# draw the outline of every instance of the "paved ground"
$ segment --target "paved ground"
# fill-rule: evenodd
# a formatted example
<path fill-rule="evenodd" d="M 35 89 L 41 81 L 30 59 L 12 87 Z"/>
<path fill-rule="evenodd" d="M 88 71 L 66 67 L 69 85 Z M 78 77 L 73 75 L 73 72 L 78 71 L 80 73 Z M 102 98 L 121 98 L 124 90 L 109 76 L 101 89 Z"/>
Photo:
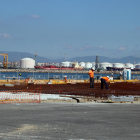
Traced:
<path fill-rule="evenodd" d="M 101 103 L 103 104 L 73 103 L 43 103 L 37 104 L 0 104 L 0 140 L 60 140 L 103 140 L 140 140 L 140 104 L 109 104 Z"/>

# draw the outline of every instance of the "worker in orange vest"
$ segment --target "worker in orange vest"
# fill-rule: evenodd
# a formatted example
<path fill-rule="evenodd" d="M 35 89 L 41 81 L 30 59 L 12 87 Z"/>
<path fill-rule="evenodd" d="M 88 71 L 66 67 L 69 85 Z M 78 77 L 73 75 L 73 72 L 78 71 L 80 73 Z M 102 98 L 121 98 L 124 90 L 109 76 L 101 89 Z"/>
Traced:
<path fill-rule="evenodd" d="M 88 74 L 90 78 L 90 88 L 94 88 L 94 68 L 90 68 L 92 69 L 88 72 Z"/>
<path fill-rule="evenodd" d="M 109 76 L 105 77 L 101 77 L 101 88 L 102 90 L 105 83 L 106 89 L 108 89 L 107 81 L 108 83 L 109 80 Z"/>

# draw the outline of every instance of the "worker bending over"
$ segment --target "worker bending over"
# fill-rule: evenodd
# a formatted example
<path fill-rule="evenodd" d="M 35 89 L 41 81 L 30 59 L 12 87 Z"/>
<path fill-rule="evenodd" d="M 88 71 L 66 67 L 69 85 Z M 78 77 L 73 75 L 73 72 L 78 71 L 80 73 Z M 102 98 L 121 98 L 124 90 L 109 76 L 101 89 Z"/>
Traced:
<path fill-rule="evenodd" d="M 92 69 L 88 72 L 88 74 L 90 78 L 90 88 L 94 88 L 94 68 L 90 68 Z"/>
<path fill-rule="evenodd" d="M 106 89 L 108 89 L 107 81 L 108 83 L 109 80 L 109 76 L 105 77 L 101 77 L 101 88 L 102 90 L 105 83 Z"/>

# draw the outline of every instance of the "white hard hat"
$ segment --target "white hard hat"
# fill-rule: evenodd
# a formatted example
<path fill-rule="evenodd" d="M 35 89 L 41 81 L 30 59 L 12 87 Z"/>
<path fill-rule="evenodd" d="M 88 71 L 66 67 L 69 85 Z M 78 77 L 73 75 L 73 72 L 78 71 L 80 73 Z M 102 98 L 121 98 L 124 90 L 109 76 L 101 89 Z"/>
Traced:
<path fill-rule="evenodd" d="M 94 70 L 95 70 L 93 66 L 91 69 Z"/>
<path fill-rule="evenodd" d="M 110 77 L 108 76 L 107 76 L 108 78 Z"/>

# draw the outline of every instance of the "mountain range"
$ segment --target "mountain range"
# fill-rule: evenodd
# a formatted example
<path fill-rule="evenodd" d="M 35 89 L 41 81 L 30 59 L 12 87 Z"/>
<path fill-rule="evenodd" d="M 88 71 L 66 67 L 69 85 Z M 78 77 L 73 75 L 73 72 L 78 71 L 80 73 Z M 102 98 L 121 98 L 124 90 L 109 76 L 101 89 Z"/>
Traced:
<path fill-rule="evenodd" d="M 117 63 L 138 63 L 140 62 L 140 58 L 138 57 L 130 56 L 119 58 L 112 58 L 101 56 L 99 56 L 99 60 L 101 64 L 102 62 Z M 8 53 L 8 61 L 11 62 L 18 61 L 23 58 L 27 57 L 35 59 L 35 55 L 30 53 L 20 52 L 11 52 L 1 51 L 0 53 Z M 79 62 L 95 62 L 96 56 L 86 56 L 82 57 L 76 57 L 69 59 L 65 60 L 67 61 L 74 62 L 74 61 Z M 36 62 L 39 63 L 57 63 L 64 62 L 64 58 L 62 59 L 50 59 L 45 57 L 39 56 L 36 57 Z M 0 56 L 0 61 L 3 61 L 3 56 Z"/>

